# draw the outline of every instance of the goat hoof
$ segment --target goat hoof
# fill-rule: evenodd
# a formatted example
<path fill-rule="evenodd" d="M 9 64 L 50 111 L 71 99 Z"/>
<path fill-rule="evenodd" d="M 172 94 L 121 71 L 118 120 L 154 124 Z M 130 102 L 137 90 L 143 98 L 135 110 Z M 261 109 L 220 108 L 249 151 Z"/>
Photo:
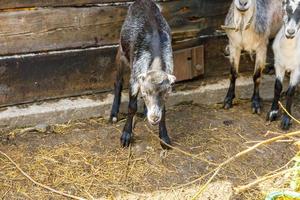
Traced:
<path fill-rule="evenodd" d="M 289 130 L 290 127 L 292 123 L 291 122 L 291 118 L 289 116 L 285 115 L 284 115 L 281 122 L 281 128 L 284 130 Z"/>
<path fill-rule="evenodd" d="M 164 142 L 160 142 L 161 147 L 166 150 L 172 149 L 171 148 L 171 141 L 169 137 L 167 136 L 160 139 Z"/>
<path fill-rule="evenodd" d="M 233 107 L 233 104 L 232 99 L 228 98 L 226 98 L 224 102 L 223 108 L 227 110 Z"/>
<path fill-rule="evenodd" d="M 129 147 L 129 146 L 131 142 L 132 134 L 125 131 L 124 131 L 120 139 L 121 141 L 121 145 L 123 148 L 128 147 Z"/>
<path fill-rule="evenodd" d="M 112 123 L 117 123 L 118 121 L 118 119 L 117 114 L 111 114 L 109 122 Z"/>
<path fill-rule="evenodd" d="M 117 117 L 112 117 L 111 122 L 113 123 L 117 123 L 118 119 Z"/>
<path fill-rule="evenodd" d="M 261 110 L 262 108 L 261 104 L 261 100 L 253 100 L 252 103 L 252 113 L 255 114 L 261 114 Z"/>
<path fill-rule="evenodd" d="M 272 122 L 277 120 L 278 116 L 278 112 L 280 111 L 277 110 L 272 110 L 268 113 L 267 117 L 267 121 L 268 121 Z"/>
<path fill-rule="evenodd" d="M 225 103 L 223 107 L 226 111 L 227 110 L 233 107 L 232 103 Z"/>

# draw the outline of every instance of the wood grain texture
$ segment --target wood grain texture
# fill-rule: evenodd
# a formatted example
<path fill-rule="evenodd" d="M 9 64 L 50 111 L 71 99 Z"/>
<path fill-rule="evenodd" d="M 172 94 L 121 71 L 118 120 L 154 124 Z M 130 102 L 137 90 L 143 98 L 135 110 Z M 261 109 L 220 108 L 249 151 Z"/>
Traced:
<path fill-rule="evenodd" d="M 71 8 L 49 9 L 40 9 L 32 11 L 21 11 L 4 13 L 0 13 L 0 55 L 27 53 L 30 52 L 41 52 L 45 51 L 67 49 L 106 45 L 116 43 L 119 36 L 120 26 L 123 22 L 123 17 L 127 11 L 127 7 L 118 6 L 120 7 L 90 8 Z"/>
<path fill-rule="evenodd" d="M 25 57 L 0 60 L 0 104 L 14 104 L 23 102 L 34 101 L 51 98 L 69 96 L 88 93 L 90 92 L 111 90 L 113 88 L 113 84 L 115 77 L 115 72 L 114 57 L 116 53 L 116 48 L 109 48 L 107 49 L 87 50 L 76 52 L 67 52 L 50 55 L 38 55 L 31 57 Z"/>
<path fill-rule="evenodd" d="M 115 61 L 116 48 L 107 48 L 107 45 L 117 44 L 120 30 L 128 8 L 126 4 L 110 6 L 39 8 L 31 10 L 14 10 L 0 13 L 0 106 L 43 100 L 51 98 L 57 98 L 112 90 L 115 77 Z M 227 59 L 221 54 L 227 41 L 225 37 L 215 38 L 214 34 L 216 29 L 222 24 L 231 0 L 174 0 L 160 3 L 164 15 L 171 26 L 173 35 L 174 50 L 178 50 L 203 45 L 205 52 L 193 51 L 188 54 L 196 58 L 185 62 L 193 69 L 187 69 L 185 75 L 182 80 L 192 78 L 203 73 L 203 66 L 205 66 L 204 76 L 218 76 L 228 73 Z M 4 55 L 26 54 L 35 52 L 42 52 L 42 54 L 33 54 L 32 56 L 3 58 Z M 71 5 L 69 1 L 48 0 L 39 3 L 51 3 L 59 2 L 67 6 Z M 38 0 L 18 0 L 13 3 L 33 3 L 36 7 Z M 178 61 L 175 67 L 175 71 L 179 72 L 183 70 L 181 65 Z M 199 72 L 194 69 L 195 63 L 201 63 L 202 67 Z M 89 0 L 74 0 L 73 3 L 83 3 Z M 3 0 L 1 6 L 10 1 Z M 87 47 L 98 47 L 93 50 Z M 175 60 L 180 60 L 175 54 Z M 202 54 L 198 58 L 196 54 Z M 205 59 L 203 63 L 203 54 Z"/>
<path fill-rule="evenodd" d="M 104 49 L 79 50 L 75 52 L 59 52 L 55 54 L 46 54 L 27 57 L 0 59 L 0 106 L 45 100 L 46 99 L 57 98 L 87 94 L 91 94 L 97 92 L 112 91 L 116 71 L 115 64 L 116 48 L 106 48 Z M 225 47 L 228 41 L 225 37 L 215 37 L 202 40 L 197 40 L 190 44 L 197 46 L 201 45 L 200 48 L 196 48 L 197 56 L 195 62 L 192 54 L 192 64 L 199 63 L 204 66 L 204 75 L 202 69 L 196 72 L 193 67 L 180 75 L 186 79 L 194 78 L 200 75 L 206 77 L 220 77 L 229 75 L 229 62 L 223 53 Z M 249 56 L 242 56 L 240 72 L 253 72 L 254 63 L 250 61 Z M 179 50 L 179 54 L 175 53 L 175 74 L 185 70 L 180 62 L 176 62 L 182 58 Z M 125 89 L 128 84 L 129 74 L 128 68 L 125 77 Z M 200 56 L 204 56 L 204 63 L 201 63 L 203 60 Z M 187 58 L 191 55 L 189 52 Z M 190 61 L 186 61 L 190 64 Z"/>
<path fill-rule="evenodd" d="M 116 70 L 115 65 L 116 48 L 104 48 L 106 49 L 79 50 L 76 52 L 61 52 L 54 54 L 46 54 L 27 57 L 21 57 L 4 59 L 0 59 L 0 106 L 37 101 L 48 99 L 79 95 L 98 92 L 111 91 L 114 83 Z M 198 46 L 203 44 L 205 59 L 204 61 L 205 71 L 204 77 L 218 77 L 229 74 L 229 61 L 226 65 L 228 59 L 223 56 L 222 51 L 227 41 L 225 37 L 209 39 L 192 44 Z M 186 79 L 190 79 L 202 74 L 201 70 L 196 73 L 191 68 L 187 69 L 183 69 L 182 62 L 176 62 L 182 58 L 179 51 L 178 55 L 175 51 L 175 73 L 179 73 L 185 70 L 184 74 L 179 74 Z M 129 69 L 127 69 L 125 82 L 128 86 Z M 246 65 L 252 70 L 254 65 Z M 189 51 L 184 51 L 189 53 L 186 58 L 192 55 Z M 190 65 L 192 61 L 186 61 Z M 198 57 L 195 62 L 198 63 Z"/>
<path fill-rule="evenodd" d="M 189 80 L 204 74 L 204 58 L 203 53 L 204 55 L 204 50 L 203 46 L 197 46 L 199 47 L 188 48 L 176 51 L 174 51 L 174 74 L 176 77 L 176 81 L 180 81 Z"/>
<path fill-rule="evenodd" d="M 0 3 L 0 9 L 9 9 L 22 8 L 41 7 L 50 7 L 69 6 L 80 6 L 94 4 L 114 3 L 125 2 L 133 2 L 133 0 L 1 0 Z"/>
<path fill-rule="evenodd" d="M 118 40 L 120 30 L 127 12 L 127 6 L 121 5 L 117 6 L 68 8 L 49 8 L 24 11 L 0 12 L 0 55 L 6 55 L 19 54 L 31 52 L 42 52 L 56 50 L 79 48 L 116 44 Z M 164 15 L 172 28 L 174 45 L 179 41 L 204 35 L 211 34 L 222 24 L 230 2 L 227 0 L 223 1 L 217 0 L 213 1 L 207 0 L 183 0 L 179 1 L 161 2 Z"/>

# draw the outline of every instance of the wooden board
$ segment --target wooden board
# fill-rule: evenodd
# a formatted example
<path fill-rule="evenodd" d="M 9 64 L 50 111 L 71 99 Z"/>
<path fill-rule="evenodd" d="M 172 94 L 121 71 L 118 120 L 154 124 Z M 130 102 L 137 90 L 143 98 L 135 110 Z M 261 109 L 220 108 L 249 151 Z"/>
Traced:
<path fill-rule="evenodd" d="M 176 81 L 180 81 L 190 79 L 192 75 L 192 71 L 191 66 L 192 63 L 191 50 L 182 50 L 174 53 L 177 56 L 174 56 L 174 65 L 177 66 L 181 66 L 177 68 L 175 66 L 174 69 L 174 74 L 176 77 Z"/>
<path fill-rule="evenodd" d="M 30 11 L 21 11 L 4 13 L 0 13 L 0 55 L 16 54 L 32 52 L 42 52 L 52 50 L 56 50 L 88 47 L 106 45 L 116 43 L 119 35 L 120 26 L 123 22 L 123 17 L 127 11 L 127 7 L 123 6 L 113 7 L 109 6 L 104 8 L 71 8 L 49 9 L 45 9 Z"/>
<path fill-rule="evenodd" d="M 0 104 L 12 104 L 51 98 L 69 96 L 88 93 L 94 91 L 106 91 L 112 89 L 115 75 L 114 59 L 116 52 L 116 48 L 107 48 L 109 49 L 88 50 L 73 52 L 64 52 L 50 55 L 46 54 L 33 56 L 0 60 Z"/>
<path fill-rule="evenodd" d="M 204 47 L 202 46 L 198 46 L 196 47 L 179 50 L 174 52 L 174 74 L 176 77 L 176 81 L 180 81 L 189 80 L 204 74 Z"/>
<path fill-rule="evenodd" d="M 26 53 L 31 52 L 42 52 L 56 50 L 79 48 L 116 44 L 118 40 L 120 29 L 127 11 L 127 6 L 121 5 L 116 6 L 94 7 L 83 7 L 75 8 L 71 7 L 63 8 L 49 8 L 24 11 L 0 12 L 0 55 L 9 55 Z M 207 0 L 182 0 L 180 1 L 162 2 L 163 13 L 168 21 L 172 29 L 174 43 L 201 35 L 211 34 L 222 24 L 230 2 L 229 0 L 217 0 L 213 1 Z"/>
<path fill-rule="evenodd" d="M 27 7 L 31 2 L 33 7 L 40 5 L 49 7 L 29 9 L 9 10 L 0 13 L 0 106 L 65 97 L 112 90 L 115 76 L 115 67 L 114 62 L 116 49 L 107 46 L 117 43 L 120 29 L 127 11 L 127 4 L 122 4 L 103 6 L 80 7 L 80 3 L 86 4 L 90 0 L 74 0 L 71 5 L 67 0 L 51 0 L 47 1 L 27 0 L 10 1 L 11 5 L 16 2 L 15 7 Z M 180 79 L 184 80 L 189 79 L 204 73 L 208 77 L 217 72 L 221 74 L 228 74 L 228 67 L 224 64 L 227 60 L 216 50 L 224 48 L 226 41 L 225 36 L 218 39 L 214 37 L 215 30 L 222 24 L 231 0 L 175 0 L 160 2 L 163 12 L 172 29 L 174 44 L 174 51 L 184 49 L 190 52 L 186 58 L 192 57 L 192 61 L 186 61 L 189 66 L 184 75 L 180 74 Z M 175 71 L 181 73 L 183 67 L 178 61 L 175 65 Z M 10 3 L 6 0 L 0 2 L 0 10 L 5 3 Z M 201 49 L 187 49 L 202 45 Z M 66 7 L 53 7 L 52 3 L 59 6 L 68 6 Z M 174 60 L 180 60 L 176 54 Z M 56 4 L 58 1 L 61 5 Z"/>
<path fill-rule="evenodd" d="M 43 100 L 48 99 L 100 92 L 109 91 L 113 90 L 113 85 L 115 78 L 115 65 L 114 60 L 116 52 L 116 48 L 106 48 L 104 49 L 80 50 L 73 52 L 63 52 L 52 54 L 45 54 L 26 57 L 15 57 L 7 59 L 0 59 L 0 106 Z M 195 46 L 204 45 L 200 48 L 190 49 L 190 52 L 197 52 L 196 59 L 192 58 L 192 64 L 204 62 L 205 70 L 205 77 L 212 77 L 229 74 L 229 65 L 224 64 L 228 60 L 216 49 L 222 49 L 227 41 L 225 37 L 221 37 L 197 42 L 199 43 Z M 189 73 L 185 74 L 185 78 L 192 78 L 202 74 L 201 70 L 195 73 L 193 67 L 188 69 Z M 175 72 L 179 72 L 184 69 L 180 62 L 175 62 Z M 125 83 L 128 83 L 128 76 L 129 72 L 128 70 Z M 175 51 L 175 61 L 179 58 Z M 206 56 L 204 61 L 200 56 Z M 192 54 L 188 52 L 188 57 Z M 179 78 L 184 76 L 180 74 Z"/>
<path fill-rule="evenodd" d="M 8 9 L 23 8 L 42 7 L 50 7 L 69 6 L 80 6 L 94 4 L 112 3 L 125 2 L 133 2 L 129 0 L 1 0 L 0 3 L 0 9 Z"/>

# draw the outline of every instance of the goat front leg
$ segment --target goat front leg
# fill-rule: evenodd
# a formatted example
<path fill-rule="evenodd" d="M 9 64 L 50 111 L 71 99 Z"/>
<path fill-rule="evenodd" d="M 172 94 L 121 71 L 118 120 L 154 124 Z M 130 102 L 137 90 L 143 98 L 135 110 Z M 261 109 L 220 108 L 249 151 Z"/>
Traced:
<path fill-rule="evenodd" d="M 267 120 L 273 122 L 271 121 L 275 121 L 278 118 L 279 114 L 279 101 L 283 87 L 283 85 L 282 83 L 284 78 L 285 72 L 283 68 L 275 64 L 276 76 L 274 91 L 274 96 L 272 104 L 271 109 L 268 114 L 267 116 Z"/>
<path fill-rule="evenodd" d="M 259 90 L 261 79 L 263 69 L 264 69 L 266 57 L 266 48 L 263 48 L 263 47 L 256 51 L 256 59 L 254 75 L 253 74 L 254 89 L 252 99 L 252 104 L 251 106 L 253 115 L 254 114 L 261 114 L 262 104 L 262 100 L 260 96 Z"/>
<path fill-rule="evenodd" d="M 167 146 L 172 144 L 171 143 L 171 142 L 167 131 L 165 118 L 166 110 L 164 106 L 162 113 L 162 117 L 161 120 L 159 124 L 159 135 L 160 139 L 164 142 L 160 142 L 161 145 L 163 149 L 170 149 L 170 146 Z M 168 145 L 166 145 L 167 143 Z"/>
<path fill-rule="evenodd" d="M 118 117 L 119 109 L 121 101 L 121 97 L 123 86 L 123 77 L 125 65 L 122 59 L 120 50 L 119 49 L 116 59 L 117 71 L 116 80 L 114 84 L 114 98 L 111 111 L 110 118 L 110 122 L 115 123 L 118 121 Z"/>
<path fill-rule="evenodd" d="M 232 46 L 233 45 L 229 45 L 230 57 L 230 61 L 231 65 L 230 70 L 230 85 L 226 96 L 224 102 L 224 109 L 228 109 L 232 107 L 233 105 L 233 100 L 235 97 L 235 93 L 236 81 L 238 74 L 239 64 L 240 60 L 241 50 Z"/>
<path fill-rule="evenodd" d="M 286 109 L 288 113 L 292 114 L 291 110 L 293 101 L 293 98 L 295 94 L 296 87 L 299 82 L 300 74 L 300 73 L 297 69 L 297 71 L 293 71 L 291 74 L 289 87 L 286 94 Z M 292 120 L 290 116 L 286 113 L 284 113 L 281 124 L 281 128 L 284 130 L 288 130 L 289 129 L 292 122 Z"/>
<path fill-rule="evenodd" d="M 122 147 L 129 147 L 130 144 L 132 140 L 132 139 L 133 119 L 137 111 L 137 94 L 133 95 L 130 88 L 129 95 L 129 102 L 127 118 L 123 131 L 121 138 L 121 143 Z"/>

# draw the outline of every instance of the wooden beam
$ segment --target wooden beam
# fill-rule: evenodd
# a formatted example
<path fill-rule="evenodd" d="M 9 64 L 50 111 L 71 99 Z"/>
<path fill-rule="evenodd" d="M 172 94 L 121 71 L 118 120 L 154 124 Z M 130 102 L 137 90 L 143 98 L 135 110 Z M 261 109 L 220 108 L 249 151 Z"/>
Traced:
<path fill-rule="evenodd" d="M 60 51 L 53 53 L 44 53 L 22 56 L 12 56 L 0 59 L 0 106 L 16 104 L 56 98 L 74 96 L 109 91 L 113 89 L 116 68 L 114 63 L 116 52 L 116 47 L 111 48 L 92 48 L 84 50 L 80 49 L 68 51 Z M 204 49 L 204 64 L 202 64 L 202 58 L 195 60 L 205 67 L 204 74 L 205 77 L 218 77 L 229 74 L 229 64 L 228 59 L 223 56 L 223 51 L 227 42 L 226 37 L 218 37 L 192 42 L 196 46 L 203 45 Z M 182 56 L 180 52 L 175 52 L 175 74 L 179 74 L 182 70 L 182 66 L 181 62 L 176 62 L 178 59 L 182 60 Z M 243 58 L 241 71 L 249 71 L 253 70 L 253 65 Z M 200 71 L 196 73 L 189 73 L 185 78 L 192 78 L 203 73 Z M 129 76 L 129 69 L 127 69 L 125 80 L 125 86 L 127 85 Z M 179 81 L 184 75 L 180 74 Z M 190 60 L 194 63 L 194 59 Z"/>
<path fill-rule="evenodd" d="M 114 58 L 116 53 L 116 48 L 109 48 L 105 49 L 98 49 L 71 51 L 66 51 L 50 54 L 31 55 L 23 57 L 14 57 L 0 60 L 0 105 L 13 104 L 66 96 L 72 96 L 80 94 L 85 94 L 90 92 L 111 90 L 113 87 L 115 72 Z"/>
<path fill-rule="evenodd" d="M 43 7 L 47 7 L 74 6 L 81 6 L 95 4 L 115 3 L 128 2 L 133 2 L 133 0 L 13 0 L 15 1 L 9 0 L 1 0 L 0 3 L 0 9 L 9 9 L 24 8 Z"/>
<path fill-rule="evenodd" d="M 95 7 L 63 8 L 51 8 L 6 12 L 0 12 L 0 55 L 6 55 L 19 54 L 31 52 L 42 52 L 56 50 L 79 48 L 116 44 L 118 40 L 120 30 L 127 12 L 127 6 L 122 5 L 116 6 Z M 179 1 L 162 2 L 161 5 L 163 12 L 171 27 L 173 32 L 174 43 L 190 38 L 196 37 L 200 35 L 211 34 L 222 24 L 230 2 L 229 0 L 222 1 L 218 0 L 213 1 L 209 0 L 183 0 Z"/>
<path fill-rule="evenodd" d="M 40 9 L 32 11 L 26 11 L 6 12 L 0 13 L 0 55 L 27 53 L 30 52 L 39 52 L 55 50 L 78 48 L 106 45 L 116 43 L 119 35 L 120 28 L 127 11 L 127 7 L 123 6 L 114 7 L 108 6 L 109 7 L 93 8 L 70 8 L 48 9 Z"/>

